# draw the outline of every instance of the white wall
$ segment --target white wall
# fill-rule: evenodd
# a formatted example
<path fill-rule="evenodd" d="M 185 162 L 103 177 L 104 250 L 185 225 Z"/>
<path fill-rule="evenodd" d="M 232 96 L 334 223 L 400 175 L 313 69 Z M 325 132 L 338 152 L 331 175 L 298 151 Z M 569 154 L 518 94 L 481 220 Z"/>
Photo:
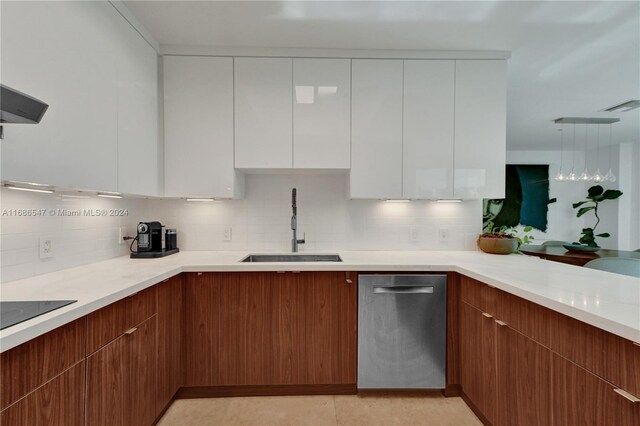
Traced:
<path fill-rule="evenodd" d="M 2 188 L 0 192 L 0 281 L 4 282 L 77 266 L 128 254 L 129 245 L 119 244 L 119 227 L 125 226 L 131 236 L 144 210 L 145 200 L 108 199 L 91 196 L 84 198 L 78 198 L 55 194 L 30 193 Z M 52 215 L 49 210 L 63 209 L 73 211 L 81 211 L 85 209 L 113 209 L 116 208 L 128 209 L 128 216 L 94 217 L 87 216 L 75 217 Z M 39 259 L 39 237 L 53 237 L 54 255 L 51 259 Z M 11 216 L 13 209 L 44 209 L 44 215 L 36 217 Z"/>

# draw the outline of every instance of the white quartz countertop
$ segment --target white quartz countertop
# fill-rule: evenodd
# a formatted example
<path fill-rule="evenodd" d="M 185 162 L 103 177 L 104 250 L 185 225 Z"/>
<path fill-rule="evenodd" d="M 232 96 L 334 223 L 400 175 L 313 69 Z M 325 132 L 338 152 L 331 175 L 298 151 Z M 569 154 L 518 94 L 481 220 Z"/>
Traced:
<path fill-rule="evenodd" d="M 339 251 L 344 262 L 284 263 L 239 263 L 249 252 L 203 251 L 184 252 L 158 259 L 132 259 L 122 257 L 56 272 L 0 284 L 0 301 L 30 300 L 79 300 L 72 304 L 0 331 L 0 352 L 5 351 L 114 302 L 182 272 L 265 271 L 343 270 L 348 271 L 453 271 L 487 283 L 505 291 L 633 341 L 640 342 L 640 279 L 521 255 L 491 255 L 475 251 Z"/>

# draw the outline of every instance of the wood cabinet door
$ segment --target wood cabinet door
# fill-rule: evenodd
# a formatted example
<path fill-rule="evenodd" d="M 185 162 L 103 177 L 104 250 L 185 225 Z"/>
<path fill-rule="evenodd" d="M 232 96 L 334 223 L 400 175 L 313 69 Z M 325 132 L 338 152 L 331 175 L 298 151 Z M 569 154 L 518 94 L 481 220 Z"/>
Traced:
<path fill-rule="evenodd" d="M 85 364 L 83 360 L 69 369 L 2 411 L 0 415 L 0 424 L 4 425 L 47 426 L 53 425 L 68 426 L 84 426 L 84 394 Z"/>
<path fill-rule="evenodd" d="M 86 425 L 91 426 L 116 426 L 127 425 L 129 405 L 127 398 L 129 386 L 129 346 L 127 338 L 123 335 L 100 349 L 87 358 L 86 385 Z"/>
<path fill-rule="evenodd" d="M 216 273 L 189 273 L 184 276 L 184 324 L 183 335 L 184 341 L 183 345 L 184 367 L 184 386 L 214 386 L 219 384 L 218 378 L 219 360 L 219 335 L 220 299 L 220 285 L 222 274 Z"/>
<path fill-rule="evenodd" d="M 161 412 L 170 402 L 182 383 L 182 349 L 183 297 L 182 276 L 178 275 L 158 285 L 158 337 L 158 365 L 157 388 L 157 413 Z"/>
<path fill-rule="evenodd" d="M 535 425 L 546 426 L 551 424 L 551 386 L 550 381 L 551 351 L 505 325 L 496 327 L 497 353 L 497 424 L 506 426 L 515 425 Z"/>
<path fill-rule="evenodd" d="M 633 403 L 614 391 L 615 387 L 606 381 L 558 355 L 552 354 L 552 379 L 551 383 L 553 391 L 552 405 L 553 417 L 553 424 L 558 425 L 635 425 L 640 424 L 640 403 Z"/>
<path fill-rule="evenodd" d="M 128 416 L 128 425 L 135 426 L 141 426 L 152 425 L 156 417 L 156 395 L 157 353 L 156 341 L 157 331 L 157 316 L 154 315 L 136 327 L 135 331 L 124 336 L 127 341 L 129 365 L 129 385 L 125 392 L 126 397 L 125 404 Z"/>
<path fill-rule="evenodd" d="M 495 323 L 492 317 L 485 316 L 482 312 L 463 302 L 460 306 L 460 334 L 461 338 L 460 357 L 460 379 L 462 387 L 464 393 L 477 409 L 493 424 L 496 418 L 496 364 Z"/>

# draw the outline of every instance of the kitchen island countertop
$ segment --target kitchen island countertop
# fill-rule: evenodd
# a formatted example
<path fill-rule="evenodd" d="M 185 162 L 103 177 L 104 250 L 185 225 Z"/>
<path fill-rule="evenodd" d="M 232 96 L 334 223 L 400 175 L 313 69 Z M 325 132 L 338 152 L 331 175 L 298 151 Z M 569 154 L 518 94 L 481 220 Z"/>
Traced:
<path fill-rule="evenodd" d="M 250 252 L 242 251 L 189 251 L 158 259 L 131 259 L 127 256 L 0 284 L 1 301 L 74 299 L 78 302 L 0 331 L 0 351 L 5 351 L 94 311 L 182 272 L 277 271 L 356 271 L 457 272 L 486 283 L 505 291 L 635 342 L 640 342 L 640 279 L 519 255 L 491 255 L 476 251 L 338 251 L 344 262 L 276 263 L 253 263 L 239 262 Z"/>

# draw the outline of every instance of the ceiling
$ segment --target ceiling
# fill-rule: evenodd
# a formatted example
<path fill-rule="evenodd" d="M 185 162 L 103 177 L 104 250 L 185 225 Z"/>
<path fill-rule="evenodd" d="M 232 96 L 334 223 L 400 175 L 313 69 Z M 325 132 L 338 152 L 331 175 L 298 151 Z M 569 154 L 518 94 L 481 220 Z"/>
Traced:
<path fill-rule="evenodd" d="M 161 45 L 378 49 L 463 50 L 509 50 L 513 56 L 509 59 L 507 141 L 509 149 L 559 149 L 559 139 L 553 119 L 564 116 L 620 117 L 621 121 L 613 126 L 613 143 L 631 142 L 640 143 L 640 109 L 619 113 L 599 112 L 605 108 L 632 99 L 640 99 L 640 1 L 581 2 L 577 1 L 482 1 L 462 2 L 348 1 L 298 2 L 274 1 L 125 1 L 127 6 Z M 608 144 L 608 131 L 607 136 L 600 142 Z"/>

